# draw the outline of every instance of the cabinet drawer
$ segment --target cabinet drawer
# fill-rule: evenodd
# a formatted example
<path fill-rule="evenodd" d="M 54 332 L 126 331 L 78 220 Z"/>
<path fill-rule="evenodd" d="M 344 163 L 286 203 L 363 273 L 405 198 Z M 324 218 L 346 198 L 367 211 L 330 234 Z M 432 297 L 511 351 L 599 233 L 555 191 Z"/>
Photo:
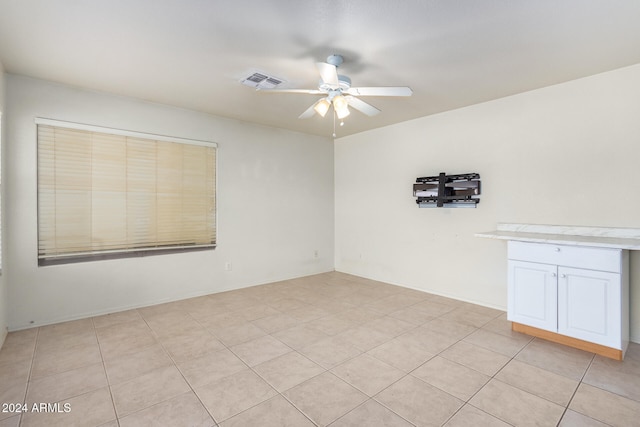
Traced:
<path fill-rule="evenodd" d="M 508 241 L 508 259 L 541 263 L 611 272 L 620 273 L 621 269 L 621 249 L 616 249 L 576 246 L 559 245 L 542 243 L 535 243 L 515 241 Z"/>

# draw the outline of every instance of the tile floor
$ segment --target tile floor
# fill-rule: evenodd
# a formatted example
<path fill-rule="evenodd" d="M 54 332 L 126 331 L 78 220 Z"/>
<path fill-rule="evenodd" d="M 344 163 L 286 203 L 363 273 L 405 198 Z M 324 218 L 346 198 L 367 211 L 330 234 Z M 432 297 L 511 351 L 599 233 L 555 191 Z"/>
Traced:
<path fill-rule="evenodd" d="M 623 363 L 511 332 L 504 312 L 366 279 L 334 272 L 12 333 L 0 353 L 0 402 L 7 404 L 26 403 L 28 411 L 18 414 L 15 405 L 2 407 L 0 426 L 285 426 L 506 426 L 510 425 L 563 426 L 640 426 L 640 345 L 632 344 Z"/>

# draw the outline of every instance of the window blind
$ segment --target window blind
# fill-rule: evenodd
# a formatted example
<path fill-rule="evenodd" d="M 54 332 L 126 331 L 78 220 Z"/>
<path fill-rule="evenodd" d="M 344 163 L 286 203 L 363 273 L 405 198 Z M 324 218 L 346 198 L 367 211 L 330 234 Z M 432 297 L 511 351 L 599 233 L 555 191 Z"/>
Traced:
<path fill-rule="evenodd" d="M 154 136 L 39 119 L 37 123 L 38 137 L 38 256 L 40 260 L 124 252 L 201 247 L 215 247 L 216 241 L 216 144 Z"/>

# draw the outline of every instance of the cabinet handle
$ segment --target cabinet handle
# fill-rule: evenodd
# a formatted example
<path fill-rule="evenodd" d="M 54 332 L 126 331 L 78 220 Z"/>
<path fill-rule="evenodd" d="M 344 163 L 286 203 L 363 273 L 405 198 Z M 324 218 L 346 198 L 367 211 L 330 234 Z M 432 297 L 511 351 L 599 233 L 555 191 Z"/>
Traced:
<path fill-rule="evenodd" d="M 553 273 L 551 273 L 551 277 L 556 277 L 557 276 L 555 272 Z"/>
<path fill-rule="evenodd" d="M 554 250 L 556 252 L 560 252 L 560 248 L 559 247 L 555 247 Z"/>
<path fill-rule="evenodd" d="M 566 278 L 566 274 L 561 274 L 560 277 L 562 278 Z"/>

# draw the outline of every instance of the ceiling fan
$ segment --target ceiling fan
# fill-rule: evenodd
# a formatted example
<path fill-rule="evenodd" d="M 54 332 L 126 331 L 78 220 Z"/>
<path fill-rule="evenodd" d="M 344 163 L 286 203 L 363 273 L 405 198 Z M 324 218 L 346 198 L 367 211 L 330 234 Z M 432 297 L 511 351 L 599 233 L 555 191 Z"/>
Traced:
<path fill-rule="evenodd" d="M 374 116 L 381 112 L 378 108 L 361 100 L 355 96 L 412 96 L 412 90 L 408 87 L 351 87 L 351 78 L 337 73 L 337 69 L 344 61 L 343 56 L 334 54 L 329 56 L 326 62 L 315 63 L 321 78 L 318 89 L 259 89 L 263 92 L 278 93 L 297 93 L 319 95 L 325 95 L 313 104 L 298 117 L 302 119 L 310 118 L 316 113 L 324 117 L 332 105 L 338 119 L 342 119 L 350 115 L 349 106 L 369 116 Z"/>

